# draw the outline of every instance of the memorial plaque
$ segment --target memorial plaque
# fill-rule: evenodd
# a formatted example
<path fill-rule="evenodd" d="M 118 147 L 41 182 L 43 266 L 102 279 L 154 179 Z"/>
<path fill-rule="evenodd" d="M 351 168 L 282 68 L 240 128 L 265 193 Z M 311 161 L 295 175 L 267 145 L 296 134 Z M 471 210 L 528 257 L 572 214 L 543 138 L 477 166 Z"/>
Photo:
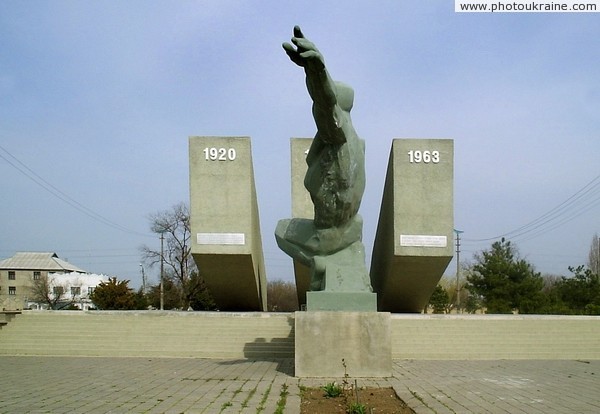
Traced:
<path fill-rule="evenodd" d="M 400 245 L 404 247 L 412 246 L 415 247 L 439 247 L 443 248 L 447 247 L 447 236 L 421 235 L 400 235 Z"/>
<path fill-rule="evenodd" d="M 197 233 L 197 243 L 207 245 L 245 245 L 245 233 Z"/>

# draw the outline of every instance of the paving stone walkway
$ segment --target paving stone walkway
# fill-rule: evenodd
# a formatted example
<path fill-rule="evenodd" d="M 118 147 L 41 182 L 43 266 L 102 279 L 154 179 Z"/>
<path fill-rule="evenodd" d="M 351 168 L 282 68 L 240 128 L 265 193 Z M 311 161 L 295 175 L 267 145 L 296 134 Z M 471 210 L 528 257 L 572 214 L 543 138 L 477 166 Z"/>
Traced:
<path fill-rule="evenodd" d="M 233 413 L 272 414 L 282 405 L 286 414 L 299 414 L 300 386 L 321 386 L 334 379 L 298 379 L 293 377 L 293 359 L 266 361 L 153 358 L 30 357 L 0 356 L 0 413 Z M 379 379 L 358 379 L 359 386 L 392 386 L 401 398 L 419 414 L 476 413 L 600 413 L 600 361 L 414 361 L 394 360 L 393 378 Z M 288 393 L 284 404 L 281 396 L 284 391 Z"/>

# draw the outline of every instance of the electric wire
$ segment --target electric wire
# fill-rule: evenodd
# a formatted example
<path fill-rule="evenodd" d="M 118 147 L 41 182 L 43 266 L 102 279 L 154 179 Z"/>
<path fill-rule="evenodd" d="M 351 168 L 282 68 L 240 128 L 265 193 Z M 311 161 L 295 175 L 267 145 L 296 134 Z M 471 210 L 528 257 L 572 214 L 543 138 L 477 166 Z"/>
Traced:
<path fill-rule="evenodd" d="M 570 216 L 563 219 L 550 227 L 538 231 L 532 234 L 524 233 L 515 235 L 510 238 L 517 241 L 527 241 L 536 238 L 553 230 L 565 224 L 586 213 L 595 207 L 600 206 L 600 198 L 591 204 L 585 206 L 575 213 Z M 522 235 L 525 238 L 521 238 Z"/>
<path fill-rule="evenodd" d="M 596 207 L 600 204 L 600 174 L 579 190 L 560 204 L 534 220 L 518 228 L 493 237 L 474 239 L 465 238 L 464 241 L 469 242 L 482 242 L 500 239 L 501 238 L 509 238 L 513 240 L 518 238 L 522 241 L 533 239 L 551 231 L 576 218 Z"/>
<path fill-rule="evenodd" d="M 85 215 L 94 220 L 112 228 L 127 233 L 147 237 L 154 237 L 156 236 L 135 231 L 127 228 L 116 223 L 85 206 L 56 187 L 42 177 L 17 158 L 6 149 L 0 145 L 0 149 L 11 159 L 0 153 L 0 157 L 10 165 L 50 194 L 64 202 Z"/>

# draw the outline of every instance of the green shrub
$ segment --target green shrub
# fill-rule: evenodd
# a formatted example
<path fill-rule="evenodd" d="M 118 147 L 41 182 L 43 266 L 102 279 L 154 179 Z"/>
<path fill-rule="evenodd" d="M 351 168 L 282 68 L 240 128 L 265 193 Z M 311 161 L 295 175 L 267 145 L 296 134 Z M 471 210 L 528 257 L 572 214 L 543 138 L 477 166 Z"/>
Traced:
<path fill-rule="evenodd" d="M 340 396 L 342 393 L 342 389 L 337 383 L 333 382 L 331 382 L 322 387 L 325 392 L 325 396 L 328 398 L 334 398 Z"/>
<path fill-rule="evenodd" d="M 365 405 L 358 403 L 351 403 L 348 409 L 348 413 L 351 414 L 367 414 L 367 410 Z"/>

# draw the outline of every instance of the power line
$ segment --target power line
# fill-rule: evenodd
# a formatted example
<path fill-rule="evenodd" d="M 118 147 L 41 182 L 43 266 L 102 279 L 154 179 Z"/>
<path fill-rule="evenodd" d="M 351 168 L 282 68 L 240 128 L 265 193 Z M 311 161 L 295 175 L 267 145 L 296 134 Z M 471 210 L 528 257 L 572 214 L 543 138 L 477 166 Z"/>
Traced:
<path fill-rule="evenodd" d="M 146 237 L 156 237 L 152 235 L 138 232 L 127 228 L 116 223 L 85 206 L 56 187 L 39 175 L 25 164 L 18 159 L 7 150 L 0 145 L 0 149 L 11 158 L 10 159 L 0 153 L 0 157 L 17 170 L 50 194 L 64 202 L 92 219 L 119 231 Z"/>
<path fill-rule="evenodd" d="M 521 237 L 521 241 L 532 239 L 555 229 L 587 212 L 600 204 L 600 174 L 574 194 L 558 205 L 544 214 L 532 221 L 518 228 L 493 237 L 478 239 L 464 239 L 464 241 L 473 242 L 482 242 L 505 238 L 515 239 Z"/>

